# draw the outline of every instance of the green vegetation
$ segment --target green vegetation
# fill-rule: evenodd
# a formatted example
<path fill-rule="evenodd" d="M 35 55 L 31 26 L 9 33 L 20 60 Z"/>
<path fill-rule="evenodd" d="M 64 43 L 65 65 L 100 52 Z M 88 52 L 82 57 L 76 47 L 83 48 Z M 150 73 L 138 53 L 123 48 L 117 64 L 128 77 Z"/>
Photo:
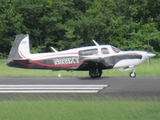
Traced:
<path fill-rule="evenodd" d="M 29 100 L 21 100 L 17 101 L 0 101 L 0 107 L 1 111 L 0 114 L 0 118 L 3 120 L 72 120 L 107 120 L 105 119 L 114 120 L 158 120 L 160 117 L 160 109 L 159 105 L 160 105 L 159 101 L 137 101 L 115 100 L 107 100 L 103 101 L 99 100 L 81 100 L 83 101 L 75 100 L 41 100 L 37 101 Z"/>
<path fill-rule="evenodd" d="M 0 0 L 0 58 L 6 58 L 9 52 L 12 45 L 14 38 L 12 37 L 18 34 L 30 34 L 31 46 L 31 52 L 44 52 L 49 51 L 49 47 L 52 46 L 59 50 L 65 50 L 63 49 L 73 48 L 81 46 L 85 46 L 93 44 L 91 40 L 94 39 L 100 44 L 111 44 L 123 50 L 146 50 L 147 52 L 148 40 L 151 46 L 149 51 L 156 53 L 158 58 L 160 55 L 160 0 L 94 0 L 73 0 L 69 1 L 65 0 L 6 0 Z"/>
<path fill-rule="evenodd" d="M 5 63 L 6 60 L 2 59 L 0 59 L 0 76 L 8 76 L 12 77 L 21 76 L 58 76 L 58 74 L 61 74 L 63 78 L 63 76 L 67 76 L 72 77 L 72 76 L 81 77 L 88 77 L 88 71 L 75 71 L 71 72 L 63 71 L 56 71 L 52 72 L 51 70 L 41 70 L 29 69 L 13 68 L 6 66 Z M 136 67 L 136 70 L 137 76 L 160 76 L 160 69 L 159 65 L 160 59 L 151 59 L 151 63 L 149 68 L 147 61 L 142 64 L 141 65 Z M 109 70 L 104 70 L 103 72 L 103 76 L 128 76 L 130 71 L 121 71 L 117 69 L 113 69 Z"/>

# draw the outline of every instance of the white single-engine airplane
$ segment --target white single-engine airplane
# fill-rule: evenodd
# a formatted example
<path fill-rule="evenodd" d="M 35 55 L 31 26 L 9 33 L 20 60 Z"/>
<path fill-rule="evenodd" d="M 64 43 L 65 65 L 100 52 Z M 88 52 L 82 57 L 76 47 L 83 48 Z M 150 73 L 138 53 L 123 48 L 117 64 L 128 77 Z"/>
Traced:
<path fill-rule="evenodd" d="M 20 35 L 16 35 L 16 37 L 8 58 L 6 64 L 11 67 L 25 68 L 36 69 L 49 69 L 54 71 L 55 70 L 66 70 L 89 71 L 89 76 L 92 78 L 101 77 L 102 73 L 102 70 L 109 69 L 118 68 L 121 70 L 132 70 L 131 74 L 130 72 L 130 77 L 134 78 L 136 75 L 134 67 L 140 64 L 149 58 L 155 56 L 155 54 L 144 52 L 146 51 L 121 51 L 115 47 L 110 45 L 100 45 L 96 42 L 93 40 L 95 44 L 95 46 L 82 47 L 68 50 L 60 51 L 59 52 L 52 47 L 53 51 L 55 52 L 43 53 L 30 54 L 29 39 L 29 35 L 27 34 L 22 34 Z"/>

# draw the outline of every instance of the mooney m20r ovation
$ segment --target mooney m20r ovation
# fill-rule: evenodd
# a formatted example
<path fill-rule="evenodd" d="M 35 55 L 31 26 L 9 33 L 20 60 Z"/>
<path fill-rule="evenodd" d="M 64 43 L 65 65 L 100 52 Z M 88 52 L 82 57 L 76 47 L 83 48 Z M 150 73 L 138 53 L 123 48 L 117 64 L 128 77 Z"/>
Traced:
<path fill-rule="evenodd" d="M 118 68 L 121 70 L 132 70 L 131 74 L 130 72 L 130 77 L 134 78 L 136 75 L 134 67 L 140 64 L 150 57 L 156 56 L 154 55 L 156 54 L 149 53 L 142 51 L 121 51 L 115 47 L 110 45 L 100 45 L 96 42 L 93 40 L 95 44 L 95 46 L 91 46 L 76 48 L 57 52 L 52 46 L 53 51 L 55 52 L 43 53 L 30 54 L 29 39 L 29 35 L 27 34 L 22 34 L 20 35 L 16 35 L 16 37 L 8 58 L 6 64 L 11 67 L 25 68 L 34 69 L 49 69 L 54 71 L 57 70 L 66 70 L 89 71 L 89 76 L 92 78 L 101 77 L 102 73 L 102 70 L 109 69 Z"/>

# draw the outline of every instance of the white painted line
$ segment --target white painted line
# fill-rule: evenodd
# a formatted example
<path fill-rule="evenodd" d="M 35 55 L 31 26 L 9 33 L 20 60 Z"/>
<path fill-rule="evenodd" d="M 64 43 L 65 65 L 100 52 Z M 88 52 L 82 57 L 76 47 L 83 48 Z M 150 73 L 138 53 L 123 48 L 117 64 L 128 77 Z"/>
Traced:
<path fill-rule="evenodd" d="M 0 93 L 96 93 L 108 86 L 109 85 L 0 85 Z"/>
<path fill-rule="evenodd" d="M 72 87 L 74 88 L 0 88 L 0 90 L 27 90 L 25 89 L 30 90 L 68 90 L 72 89 L 77 90 L 83 90 L 88 89 L 95 90 L 93 89 L 100 90 L 104 88 L 78 88 Z"/>
<path fill-rule="evenodd" d="M 55 90 L 51 91 L 47 90 L 37 90 L 39 91 L 35 90 L 31 90 L 27 91 L 28 90 L 24 91 L 17 91 L 11 90 L 13 91 L 0 91 L 0 93 L 96 93 L 99 91 L 97 90 L 84 90 L 86 91 L 78 90 L 71 90 L 73 91 L 69 90 L 70 91 L 66 90 Z"/>
<path fill-rule="evenodd" d="M 12 86 L 17 87 L 42 87 L 40 86 L 45 87 L 72 87 L 74 86 L 79 87 L 83 87 L 81 86 L 86 87 L 95 87 L 93 86 L 102 87 L 106 87 L 109 85 L 0 85 L 0 87 L 14 87 Z"/>
<path fill-rule="evenodd" d="M 80 89 L 84 90 L 82 89 L 95 89 L 99 90 L 104 89 L 102 88 L 109 86 L 107 85 L 0 85 L 0 90 L 7 90 L 11 89 L 9 90 L 13 89 L 11 90 L 18 89 L 22 89 L 20 90 L 29 89 L 27 90 L 36 89 L 41 89 L 45 90 L 50 89 L 54 90 L 55 88 L 55 90 L 60 89 L 58 90 L 62 89 L 65 90 L 72 89 L 76 90 L 76 89 L 80 90 Z"/>

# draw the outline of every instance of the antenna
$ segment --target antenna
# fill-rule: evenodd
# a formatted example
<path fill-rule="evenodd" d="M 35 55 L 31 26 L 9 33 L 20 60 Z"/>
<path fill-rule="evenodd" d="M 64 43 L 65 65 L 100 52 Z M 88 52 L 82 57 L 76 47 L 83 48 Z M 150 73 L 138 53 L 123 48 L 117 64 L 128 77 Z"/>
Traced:
<path fill-rule="evenodd" d="M 99 46 L 99 45 L 95 40 L 91 40 L 96 44 L 94 45 Z"/>
<path fill-rule="evenodd" d="M 58 52 L 55 48 L 51 47 L 49 47 L 53 50 L 51 51 Z"/>

